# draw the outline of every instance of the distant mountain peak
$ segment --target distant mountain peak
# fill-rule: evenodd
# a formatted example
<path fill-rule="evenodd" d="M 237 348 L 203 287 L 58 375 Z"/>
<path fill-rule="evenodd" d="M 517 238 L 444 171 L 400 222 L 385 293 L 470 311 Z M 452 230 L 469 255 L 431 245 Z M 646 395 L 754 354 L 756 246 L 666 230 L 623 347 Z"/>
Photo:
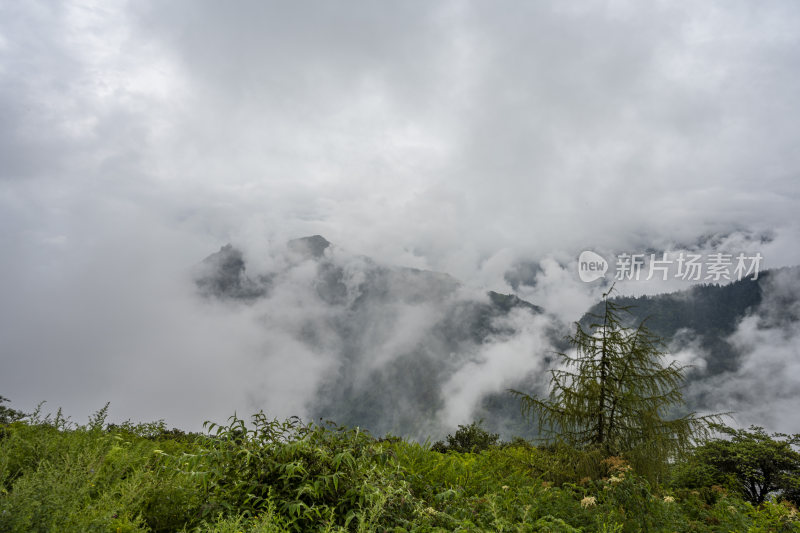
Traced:
<path fill-rule="evenodd" d="M 201 294 L 206 296 L 227 297 L 249 300 L 265 295 L 265 288 L 258 285 L 247 277 L 245 273 L 246 267 L 244 257 L 242 252 L 229 243 L 221 247 L 219 251 L 206 257 L 201 263 L 195 275 L 195 282 Z"/>
<path fill-rule="evenodd" d="M 320 235 L 313 235 L 295 239 L 288 242 L 289 249 L 296 253 L 309 257 L 318 258 L 323 257 L 326 249 L 331 246 L 330 242 Z"/>
<path fill-rule="evenodd" d="M 245 264 L 242 252 L 232 246 L 233 245 L 229 243 L 220 247 L 219 251 L 206 257 L 202 263 L 209 266 L 222 271 L 230 278 L 237 278 L 245 271 Z"/>

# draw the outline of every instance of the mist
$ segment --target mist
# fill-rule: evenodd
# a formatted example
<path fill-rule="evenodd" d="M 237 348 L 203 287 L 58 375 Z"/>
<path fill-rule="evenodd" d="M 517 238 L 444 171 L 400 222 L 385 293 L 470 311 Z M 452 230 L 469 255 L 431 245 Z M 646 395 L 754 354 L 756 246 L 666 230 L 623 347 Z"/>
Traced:
<path fill-rule="evenodd" d="M 587 2 L 579 6 L 515 3 L 502 10 L 475 2 L 411 2 L 379 8 L 369 3 L 288 5 L 244 0 L 234 8 L 212 2 L 76 1 L 0 5 L 0 393 L 26 412 L 42 401 L 80 420 L 110 401 L 113 420 L 166 420 L 167 424 L 196 430 L 206 420 L 263 410 L 274 416 L 313 416 L 345 382 L 359 391 L 379 383 L 396 409 L 378 430 L 413 426 L 414 436 L 441 434 L 484 413 L 485 401 L 521 379 L 536 389 L 556 332 L 578 319 L 610 285 L 582 283 L 575 274 L 578 253 L 592 249 L 611 261 L 618 253 L 686 252 L 762 253 L 764 270 L 800 264 L 798 115 L 800 8 L 792 2 L 673 3 Z M 768 420 L 778 428 L 791 426 L 797 340 L 789 325 L 763 321 L 767 308 L 743 321 L 731 341 L 742 355 L 742 369 L 719 383 L 716 408 L 741 411 L 742 420 Z M 268 295 L 248 302 L 203 297 L 194 281 L 199 263 L 228 242 L 243 252 L 249 278 L 274 274 Z M 495 331 L 452 347 L 436 327 L 456 329 L 460 312 L 488 302 L 488 291 L 515 295 L 545 310 L 540 315 L 521 309 L 493 318 Z M 334 244 L 325 259 L 343 272 L 340 300 L 320 295 L 318 263 L 293 256 L 288 241 L 317 233 Z M 379 267 L 394 272 L 386 300 L 367 302 L 352 314 L 367 273 Z M 619 294 L 654 294 L 686 288 L 683 281 L 617 282 Z M 409 285 L 402 268 L 436 272 L 446 291 L 427 298 L 428 285 Z M 440 387 L 430 399 L 407 396 L 409 384 L 423 378 Z"/>
<path fill-rule="evenodd" d="M 754 425 L 778 432 L 794 433 L 800 422 L 796 407 L 800 388 L 800 339 L 798 335 L 798 323 L 800 316 L 798 305 L 798 282 L 800 278 L 800 268 L 778 270 L 770 276 L 763 293 L 762 303 L 739 322 L 737 330 L 728 338 L 739 361 L 736 369 L 703 381 L 693 383 L 689 390 L 690 396 L 701 397 L 707 412 L 727 412 L 732 415 L 728 422 L 739 427 Z M 702 360 L 702 351 L 688 349 L 687 351 Z"/>

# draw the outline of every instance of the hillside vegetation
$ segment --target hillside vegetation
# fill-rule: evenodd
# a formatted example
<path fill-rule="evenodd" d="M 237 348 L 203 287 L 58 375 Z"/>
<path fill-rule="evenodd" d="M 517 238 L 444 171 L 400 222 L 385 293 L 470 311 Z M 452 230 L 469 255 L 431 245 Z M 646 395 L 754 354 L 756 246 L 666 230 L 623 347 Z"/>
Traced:
<path fill-rule="evenodd" d="M 670 475 L 652 484 L 645 480 L 622 458 L 600 456 L 559 445 L 536 447 L 523 440 L 499 444 L 475 423 L 435 447 L 390 437 L 377 439 L 357 428 L 272 420 L 260 413 L 247 422 L 233 416 L 225 425 L 209 424 L 207 434 L 190 434 L 166 429 L 163 423 L 107 425 L 103 408 L 84 425 L 73 425 L 60 414 L 43 417 L 38 413 L 0 425 L 0 532 L 165 532 L 170 531 L 221 532 L 376 531 L 552 531 L 800 531 L 795 506 L 778 496 L 756 505 L 747 501 L 740 478 L 725 469 L 724 458 L 711 447 L 670 466 Z M 779 468 L 798 468 L 797 455 L 786 442 L 776 454 L 792 460 Z M 736 454 L 738 442 L 747 447 L 746 437 L 725 450 Z M 783 495 L 797 502 L 797 493 L 787 489 Z M 751 441 L 748 451 L 758 450 L 758 441 Z"/>

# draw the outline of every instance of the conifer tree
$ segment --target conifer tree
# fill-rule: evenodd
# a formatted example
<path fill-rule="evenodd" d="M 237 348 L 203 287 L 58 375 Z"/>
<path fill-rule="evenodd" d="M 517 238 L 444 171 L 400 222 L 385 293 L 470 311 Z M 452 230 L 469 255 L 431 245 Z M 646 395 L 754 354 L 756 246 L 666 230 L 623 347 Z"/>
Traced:
<path fill-rule="evenodd" d="M 629 307 L 618 305 L 609 298 L 610 291 L 603 295 L 603 314 L 589 314 L 591 322 L 586 330 L 580 322 L 575 324 L 575 333 L 566 338 L 575 350 L 569 353 L 557 353 L 561 367 L 551 370 L 551 388 L 549 398 L 542 399 L 514 390 L 509 391 L 521 399 L 522 415 L 537 419 L 540 435 L 579 449 L 598 451 L 607 456 L 624 455 L 641 474 L 657 476 L 669 459 L 683 452 L 698 438 L 709 436 L 709 423 L 719 420 L 719 415 L 699 417 L 693 413 L 673 416 L 685 407 L 681 388 L 686 367 L 674 361 L 666 364 L 663 341 L 647 328 L 644 320 L 635 328 L 624 327 L 623 316 L 629 313 Z"/>

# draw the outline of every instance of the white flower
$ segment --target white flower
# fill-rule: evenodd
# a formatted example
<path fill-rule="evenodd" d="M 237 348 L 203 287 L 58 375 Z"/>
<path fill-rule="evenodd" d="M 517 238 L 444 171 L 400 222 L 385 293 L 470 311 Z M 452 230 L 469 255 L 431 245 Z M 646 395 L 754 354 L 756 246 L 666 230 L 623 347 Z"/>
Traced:
<path fill-rule="evenodd" d="M 586 508 L 597 505 L 596 504 L 596 497 L 592 496 L 585 496 L 581 501 L 581 507 Z"/>

